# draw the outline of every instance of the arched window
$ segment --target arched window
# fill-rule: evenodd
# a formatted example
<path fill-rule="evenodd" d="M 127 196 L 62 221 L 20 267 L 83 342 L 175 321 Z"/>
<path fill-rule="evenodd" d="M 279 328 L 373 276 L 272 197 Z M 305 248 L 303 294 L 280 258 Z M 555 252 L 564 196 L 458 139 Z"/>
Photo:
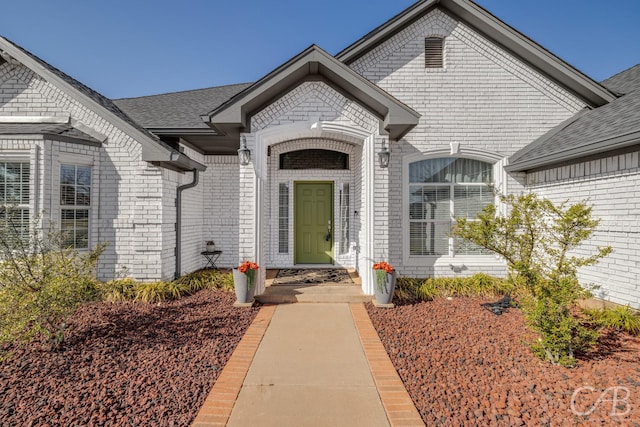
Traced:
<path fill-rule="evenodd" d="M 473 220 L 486 204 L 493 203 L 493 194 L 489 186 L 493 181 L 493 164 L 473 159 L 445 157 L 414 162 L 409 164 L 409 255 L 414 256 L 435 256 L 481 254 L 488 253 L 482 249 L 464 242 L 457 242 L 449 236 L 454 217 L 465 217 Z"/>

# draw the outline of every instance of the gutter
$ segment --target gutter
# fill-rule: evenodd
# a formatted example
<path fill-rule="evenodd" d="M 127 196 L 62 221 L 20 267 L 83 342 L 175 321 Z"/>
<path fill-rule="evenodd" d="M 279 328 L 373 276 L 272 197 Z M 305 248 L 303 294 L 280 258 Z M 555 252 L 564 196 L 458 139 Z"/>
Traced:
<path fill-rule="evenodd" d="M 198 168 L 192 169 L 193 175 L 193 179 L 191 183 L 183 185 L 177 187 L 176 204 L 176 234 L 175 257 L 175 272 L 174 277 L 177 279 L 181 274 L 181 215 L 182 193 L 183 191 L 194 187 L 198 185 L 199 176 L 199 172 Z"/>

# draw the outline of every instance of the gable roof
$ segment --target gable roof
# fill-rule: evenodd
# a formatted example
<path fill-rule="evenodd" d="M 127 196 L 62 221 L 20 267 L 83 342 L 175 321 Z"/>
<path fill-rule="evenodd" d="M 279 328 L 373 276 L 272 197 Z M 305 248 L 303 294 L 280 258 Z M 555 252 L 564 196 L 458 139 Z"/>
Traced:
<path fill-rule="evenodd" d="M 612 102 L 593 110 L 586 109 L 566 121 L 511 156 L 507 170 L 512 171 L 524 171 L 559 164 L 578 159 L 624 149 L 640 145 L 640 63 L 606 80 L 602 84 L 613 91 L 624 94 Z"/>
<path fill-rule="evenodd" d="M 317 46 L 312 45 L 255 83 L 233 97 L 206 115 L 201 118 L 220 133 L 237 136 L 239 131 L 248 127 L 250 116 L 263 108 L 302 81 L 315 80 L 323 81 L 366 108 L 381 120 L 381 130 L 388 132 L 391 139 L 398 140 L 418 123 L 420 114 L 415 111 L 351 69 Z"/>
<path fill-rule="evenodd" d="M 179 170 L 206 169 L 204 165 L 194 161 L 161 141 L 133 120 L 115 105 L 112 101 L 51 65 L 40 58 L 0 35 L 0 53 L 5 61 L 7 55 L 19 62 L 47 81 L 53 84 L 72 98 L 100 116 L 109 121 L 140 143 L 142 147 L 142 159 L 166 167 Z"/>
<path fill-rule="evenodd" d="M 518 31 L 506 24 L 486 10 L 469 0 L 421 0 L 378 27 L 360 39 L 337 54 L 336 58 L 346 64 L 350 64 L 374 48 L 402 30 L 435 8 L 439 9 L 458 18 L 488 38 L 565 88 L 593 107 L 601 106 L 615 99 L 615 95 L 581 72 Z"/>

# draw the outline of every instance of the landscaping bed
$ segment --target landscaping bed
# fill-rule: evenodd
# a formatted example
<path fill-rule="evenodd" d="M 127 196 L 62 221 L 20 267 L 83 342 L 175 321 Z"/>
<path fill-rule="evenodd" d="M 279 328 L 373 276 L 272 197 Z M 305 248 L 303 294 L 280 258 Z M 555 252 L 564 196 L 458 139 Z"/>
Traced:
<path fill-rule="evenodd" d="M 521 312 L 515 308 L 498 316 L 481 307 L 482 303 L 497 300 L 472 297 L 437 298 L 432 301 L 398 305 L 395 309 L 379 309 L 367 303 L 367 310 L 390 357 L 424 421 L 428 426 L 527 425 L 543 426 L 570 425 L 615 425 L 640 426 L 640 340 L 621 332 L 605 331 L 597 348 L 588 355 L 578 355 L 578 367 L 571 368 L 555 366 L 534 356 L 526 343 L 535 336 L 526 328 Z M 613 392 L 617 392 L 617 404 L 612 407 Z"/>
<path fill-rule="evenodd" d="M 35 342 L 15 352 L 10 361 L 0 365 L 0 425 L 42 425 L 187 426 L 192 422 L 225 364 L 259 309 L 240 309 L 232 307 L 235 297 L 232 291 L 205 290 L 175 301 L 151 304 L 143 303 L 93 303 L 81 307 L 70 320 L 70 331 L 61 351 L 51 351 L 47 345 Z"/>

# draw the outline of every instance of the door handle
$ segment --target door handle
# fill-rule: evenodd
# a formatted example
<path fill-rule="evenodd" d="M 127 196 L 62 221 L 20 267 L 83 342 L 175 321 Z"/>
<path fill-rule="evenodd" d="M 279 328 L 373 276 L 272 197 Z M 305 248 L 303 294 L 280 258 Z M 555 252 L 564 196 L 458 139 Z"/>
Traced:
<path fill-rule="evenodd" d="M 328 233 L 325 239 L 327 242 L 331 241 L 331 233 Z"/>

